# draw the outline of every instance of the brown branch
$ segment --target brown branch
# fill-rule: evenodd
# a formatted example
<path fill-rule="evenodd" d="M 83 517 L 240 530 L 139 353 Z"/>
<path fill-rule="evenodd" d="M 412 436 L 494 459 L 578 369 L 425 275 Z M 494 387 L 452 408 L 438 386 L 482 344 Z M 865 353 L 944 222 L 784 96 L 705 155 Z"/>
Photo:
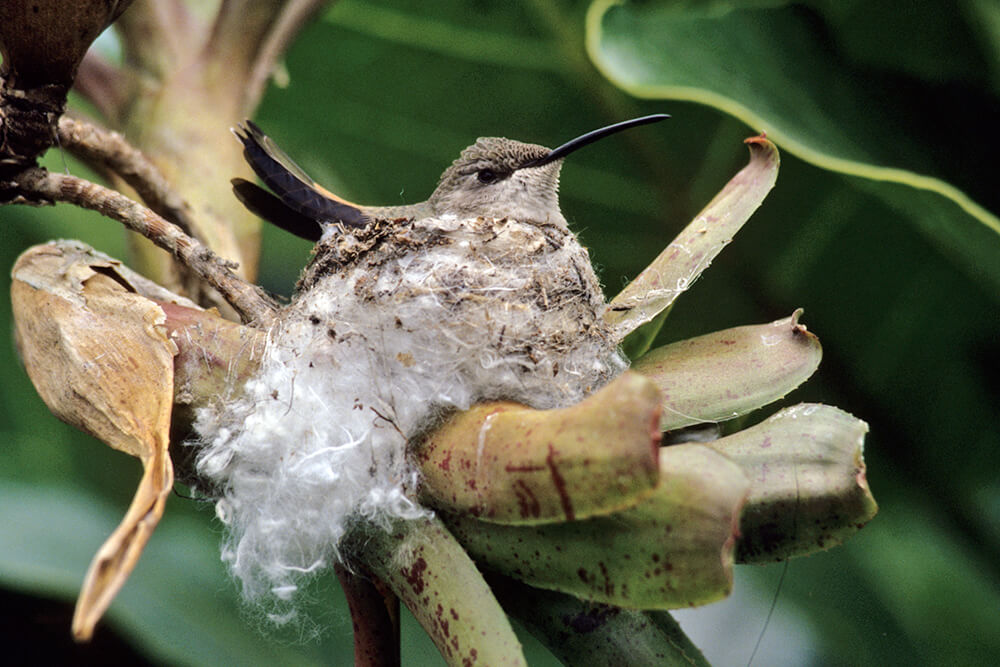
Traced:
<path fill-rule="evenodd" d="M 397 597 L 386 587 L 370 580 L 337 564 L 335 571 L 347 600 L 353 623 L 355 656 L 355 667 L 396 667 L 400 666 L 399 602 Z"/>
<path fill-rule="evenodd" d="M 266 327 L 275 317 L 277 306 L 259 287 L 242 279 L 233 273 L 234 264 L 220 257 L 176 226 L 147 208 L 118 192 L 74 176 L 54 173 L 38 168 L 24 170 L 18 177 L 15 186 L 23 196 L 14 203 L 65 202 L 98 212 L 122 223 L 128 228 L 146 237 L 159 247 L 168 251 L 220 293 L 240 315 L 244 322 Z"/>
<path fill-rule="evenodd" d="M 56 121 L 64 111 L 68 87 L 61 84 L 44 85 L 28 89 L 17 89 L 9 77 L 0 76 L 0 183 L 8 179 L 27 167 L 35 165 L 38 157 L 52 145 L 55 134 Z M 8 201 L 9 195 L 5 187 L 0 185 L 0 201 Z"/>
<path fill-rule="evenodd" d="M 161 216 L 178 225 L 186 234 L 193 235 L 198 228 L 190 206 L 172 187 L 156 166 L 140 151 L 127 142 L 121 134 L 101 128 L 92 124 L 64 116 L 59 120 L 58 134 L 61 145 L 85 161 L 98 167 L 112 171 L 119 176 L 138 193 L 147 206 Z"/>
<path fill-rule="evenodd" d="M 198 218 L 193 208 L 178 193 L 155 164 L 117 132 L 110 131 L 82 120 L 65 117 L 60 119 L 58 130 L 60 143 L 76 155 L 103 172 L 116 174 L 135 190 L 150 209 L 179 226 L 185 233 L 207 243 L 204 231 L 211 228 L 206 220 Z M 199 284 L 190 267 L 179 265 L 180 284 L 184 285 L 187 292 L 207 304 L 214 304 L 225 314 L 232 315 L 228 305 L 218 293 L 207 289 L 203 283 Z"/>

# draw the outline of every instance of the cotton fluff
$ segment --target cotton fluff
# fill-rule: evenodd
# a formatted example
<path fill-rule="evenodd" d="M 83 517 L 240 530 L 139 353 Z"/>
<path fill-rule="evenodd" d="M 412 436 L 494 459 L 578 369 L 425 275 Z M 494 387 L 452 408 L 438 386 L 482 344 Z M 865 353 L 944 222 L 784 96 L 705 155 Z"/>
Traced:
<path fill-rule="evenodd" d="M 446 414 L 487 399 L 509 399 L 543 409 L 575 403 L 622 371 L 626 366 L 602 318 L 605 302 L 586 250 L 564 226 L 529 224 L 507 219 L 443 217 L 380 222 L 360 230 L 332 229 L 319 243 L 294 298 L 270 333 L 260 370 L 235 400 L 222 401 L 198 415 L 197 472 L 217 494 L 217 513 L 228 529 L 222 556 L 242 584 L 245 598 L 271 608 L 276 623 L 294 616 L 293 597 L 302 579 L 339 561 L 338 545 L 350 520 L 359 515 L 378 525 L 428 514 L 412 498 L 419 476 L 406 457 L 406 444 Z"/>

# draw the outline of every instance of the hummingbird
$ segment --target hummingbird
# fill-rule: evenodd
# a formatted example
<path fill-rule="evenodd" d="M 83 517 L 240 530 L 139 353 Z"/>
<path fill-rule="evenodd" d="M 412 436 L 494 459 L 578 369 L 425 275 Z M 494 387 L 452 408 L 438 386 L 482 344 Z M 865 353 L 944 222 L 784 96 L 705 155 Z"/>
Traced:
<path fill-rule="evenodd" d="M 331 225 L 362 228 L 377 220 L 418 219 L 451 215 L 461 218 L 507 218 L 527 222 L 568 227 L 558 204 L 558 183 L 562 160 L 572 152 L 617 132 L 669 118 L 668 114 L 654 114 L 620 122 L 586 133 L 554 149 L 499 137 L 482 137 L 466 149 L 443 173 L 436 188 L 427 200 L 409 205 L 387 206 L 361 205 L 345 200 L 319 185 L 255 124 L 248 120 L 233 130 L 243 146 L 245 159 L 271 192 L 241 178 L 231 180 L 235 195 L 251 212 L 285 230 L 315 243 Z"/>

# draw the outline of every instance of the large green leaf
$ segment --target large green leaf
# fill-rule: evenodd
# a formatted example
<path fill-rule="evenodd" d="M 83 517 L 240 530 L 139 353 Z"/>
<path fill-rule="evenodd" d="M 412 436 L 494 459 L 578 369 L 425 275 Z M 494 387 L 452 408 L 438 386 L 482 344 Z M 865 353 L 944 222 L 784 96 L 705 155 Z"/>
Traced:
<path fill-rule="evenodd" d="M 603 70 L 632 92 L 653 96 L 648 73 L 671 73 L 670 94 L 655 99 L 686 99 L 708 104 L 768 132 L 783 151 L 782 177 L 766 205 L 722 259 L 733 258 L 733 268 L 715 265 L 716 299 L 743 289 L 768 303 L 809 306 L 811 328 L 823 335 L 825 364 L 806 390 L 811 398 L 850 406 L 874 425 L 867 460 L 882 504 L 952 528 L 950 541 L 974 547 L 984 558 L 979 574 L 998 604 L 1000 537 L 996 382 L 999 354 L 996 346 L 998 257 L 995 215 L 974 206 L 956 187 L 998 210 L 994 160 L 996 130 L 985 120 L 997 115 L 998 35 L 995 6 L 988 2 L 810 3 L 787 7 L 780 1 L 741 5 L 727 2 L 682 3 L 615 6 L 603 1 L 591 7 L 590 51 Z M 872 639 L 866 650 L 881 654 L 869 624 L 832 620 L 812 596 L 808 605 L 830 635 L 856 632 Z M 970 624 L 962 624 L 948 641 L 923 633 L 918 640 L 941 650 L 974 642 Z M 889 585 L 856 607 L 857 618 L 871 618 L 863 609 L 900 604 L 886 596 Z M 884 632 L 898 649 L 915 626 L 888 622 Z M 910 610 L 922 623 L 935 616 L 909 589 Z M 910 552 L 914 569 L 934 568 L 926 553 Z M 698 314 L 681 301 L 671 320 Z M 667 49 L 643 61 L 654 43 Z M 961 441 L 960 456 L 941 444 Z M 840 390 L 847 401 L 830 400 Z"/>
<path fill-rule="evenodd" d="M 822 168 L 871 180 L 879 185 L 870 190 L 958 259 L 960 265 L 1000 295 L 1000 220 L 953 184 L 935 176 L 935 136 L 930 126 L 919 135 L 897 122 L 895 99 L 865 80 L 862 68 L 832 57 L 829 46 L 815 35 L 815 17 L 797 7 L 749 6 L 728 2 L 705 3 L 701 8 L 664 2 L 624 5 L 616 0 L 601 0 L 592 5 L 588 18 L 588 50 L 594 62 L 612 82 L 635 96 L 651 99 L 690 100 L 715 107 L 766 133 L 782 148 Z M 890 23 L 882 28 L 890 34 L 898 17 L 906 17 L 911 8 L 881 18 Z"/>
<path fill-rule="evenodd" d="M 799 323 L 801 308 L 787 318 L 767 324 L 738 327 L 692 338 L 655 349 L 638 359 L 632 368 L 652 379 L 661 390 L 663 409 L 659 426 L 665 431 L 700 423 L 729 420 L 757 409 L 783 397 L 812 375 L 819 364 L 822 353 L 819 340 Z"/>

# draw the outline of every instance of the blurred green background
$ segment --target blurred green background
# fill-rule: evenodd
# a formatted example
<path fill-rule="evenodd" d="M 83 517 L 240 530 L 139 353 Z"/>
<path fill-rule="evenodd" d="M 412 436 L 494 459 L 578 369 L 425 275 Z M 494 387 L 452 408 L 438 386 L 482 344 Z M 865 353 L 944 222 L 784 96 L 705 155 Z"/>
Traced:
<path fill-rule="evenodd" d="M 785 402 L 816 401 L 837 405 L 871 424 L 864 455 L 880 514 L 845 546 L 791 563 L 754 665 L 989 665 L 1000 650 L 1000 236 L 997 150 L 1000 146 L 1000 5 L 995 0 L 839 2 L 645 2 L 616 7 L 580 2 L 437 2 L 343 0 L 303 33 L 287 55 L 288 84 L 268 91 L 256 120 L 317 180 L 350 200 L 376 204 L 410 203 L 427 197 L 441 171 L 477 136 L 504 136 L 551 146 L 606 123 L 652 112 L 669 112 L 673 120 L 608 139 L 571 156 L 563 170 L 561 203 L 567 219 L 589 247 L 610 297 L 647 264 L 747 160 L 741 139 L 765 130 L 783 152 L 777 187 L 741 233 L 674 308 L 659 338 L 662 343 L 741 324 L 767 322 L 805 307 L 804 321 L 824 344 L 820 371 Z M 93 552 L 122 517 L 141 473 L 138 463 L 59 423 L 48 413 L 23 373 L 9 336 L 2 347 L 0 490 L 0 632 L 15 660 L 57 654 L 69 646 L 69 609 Z M 314 615 L 327 630 L 320 640 L 262 636 L 242 613 L 218 556 L 219 528 L 210 507 L 175 496 L 143 557 L 97 635 L 100 643 L 74 655 L 79 662 L 107 663 L 110 655 L 159 664 L 351 664 L 350 620 L 336 584 L 320 582 L 312 592 Z M 782 565 L 737 568 L 734 599 L 679 616 L 714 665 L 746 665 L 775 592 Z M 0 209 L 0 263 L 9 267 L 24 248 L 55 237 L 78 238 L 124 259 L 123 235 L 115 223 L 69 207 Z M 310 253 L 308 244 L 269 227 L 264 236 L 261 284 L 287 296 Z M 429 641 L 409 618 L 404 625 L 404 664 L 443 664 Z M 542 648 L 526 638 L 530 664 L 555 664 Z M 1 300 L 4 332 L 11 332 L 9 299 Z M 65 158 L 53 151 L 46 164 L 62 171 Z M 67 157 L 70 172 L 87 173 Z"/>

